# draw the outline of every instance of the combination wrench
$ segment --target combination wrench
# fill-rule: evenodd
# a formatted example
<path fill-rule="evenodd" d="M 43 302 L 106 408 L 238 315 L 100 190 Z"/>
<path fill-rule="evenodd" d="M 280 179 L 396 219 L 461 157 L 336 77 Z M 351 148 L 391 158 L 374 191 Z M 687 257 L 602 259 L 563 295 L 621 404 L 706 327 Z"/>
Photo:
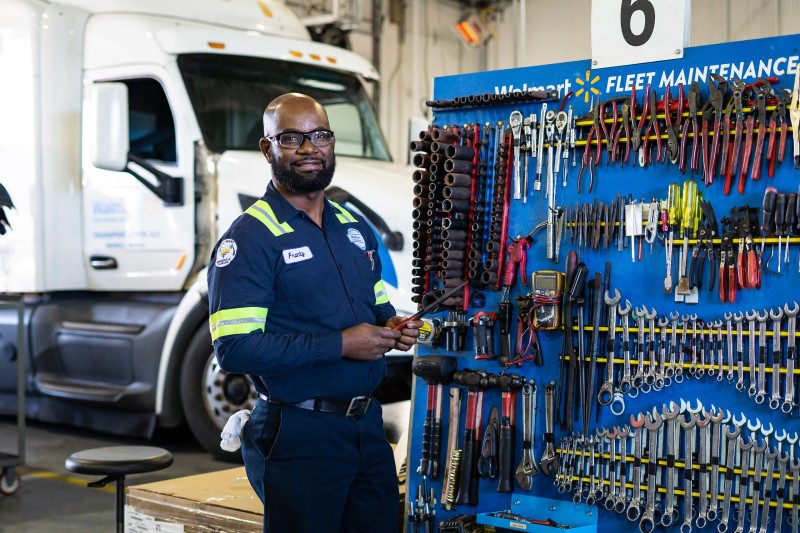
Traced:
<path fill-rule="evenodd" d="M 690 412 L 688 420 L 681 417 L 679 421 L 684 433 L 684 453 L 685 457 L 684 476 L 684 520 L 680 527 L 681 533 L 690 533 L 692 529 L 693 509 L 693 459 L 695 436 L 694 428 L 698 421 L 698 415 Z"/>
<path fill-rule="evenodd" d="M 639 528 L 641 533 L 649 533 L 653 531 L 655 524 L 654 518 L 655 510 L 655 496 L 659 480 L 656 475 L 657 469 L 657 455 L 656 445 L 658 432 L 662 425 L 663 421 L 655 408 L 645 422 L 645 426 L 648 431 L 648 449 L 647 482 L 646 505 L 640 521 Z"/>
<path fill-rule="evenodd" d="M 766 533 L 771 501 L 773 496 L 772 488 L 774 471 L 775 461 L 779 454 L 777 450 L 773 450 L 769 448 L 765 451 L 766 475 L 764 482 L 764 492 L 761 520 L 759 529 L 759 533 Z M 757 506 L 757 501 L 754 499 L 753 505 Z"/>
<path fill-rule="evenodd" d="M 605 291 L 604 296 L 604 300 L 608 308 L 608 314 L 609 318 L 607 339 L 606 343 L 607 349 L 606 376 L 605 380 L 600 387 L 597 398 L 599 403 L 604 406 L 610 404 L 613 398 L 614 363 L 615 353 L 616 323 L 616 318 L 618 306 L 621 296 L 619 290 L 615 288 L 615 296 L 611 298 L 609 292 Z"/>
<path fill-rule="evenodd" d="M 787 361 L 785 383 L 784 401 L 781 407 L 782 412 L 789 414 L 794 407 L 794 398 L 795 394 L 794 387 L 794 372 L 797 365 L 797 354 L 795 346 L 796 322 L 796 317 L 800 308 L 797 302 L 793 302 L 793 308 L 789 309 L 788 302 L 784 307 L 784 311 L 787 317 L 787 328 L 788 332 L 787 343 Z"/>
<path fill-rule="evenodd" d="M 628 394 L 632 386 L 630 346 L 630 334 L 628 316 L 631 312 L 632 308 L 630 302 L 626 300 L 624 308 L 618 308 L 618 312 L 623 330 L 622 348 L 623 350 L 623 374 L 620 383 L 620 391 L 624 394 Z"/>
<path fill-rule="evenodd" d="M 631 521 L 635 521 L 639 519 L 641 512 L 641 478 L 642 470 L 641 465 L 644 436 L 644 427 L 646 420 L 646 416 L 640 412 L 637 418 L 631 413 L 630 422 L 634 436 L 634 454 L 633 477 L 633 490 L 631 500 L 627 507 L 626 516 Z"/>
<path fill-rule="evenodd" d="M 741 434 L 741 427 L 735 427 L 726 429 L 725 434 L 727 445 L 727 449 L 725 467 L 724 486 L 723 491 L 724 495 L 723 499 L 722 512 L 717 529 L 719 533 L 726 533 L 730 516 L 730 507 L 732 490 L 735 474 L 734 470 L 737 442 Z"/>
<path fill-rule="evenodd" d="M 671 384 L 671 373 L 668 377 L 669 368 L 667 368 L 667 327 L 669 323 L 668 319 L 664 317 L 659 317 L 658 324 L 660 331 L 659 354 L 660 360 L 655 379 L 655 385 L 656 391 Z"/>
<path fill-rule="evenodd" d="M 770 318 L 773 322 L 773 329 L 772 366 L 771 397 L 769 403 L 769 407 L 775 411 L 781 406 L 780 385 L 780 372 L 783 361 L 783 355 L 781 347 L 781 325 L 784 314 L 783 309 L 779 307 L 777 313 L 770 309 L 769 314 Z"/>
<path fill-rule="evenodd" d="M 758 388 L 755 397 L 756 404 L 763 404 L 766 398 L 766 373 L 767 335 L 766 322 L 769 317 L 768 311 L 764 310 L 763 314 L 758 313 L 757 318 L 759 329 L 759 341 L 758 364 Z"/>
<path fill-rule="evenodd" d="M 755 331 L 758 314 L 756 311 L 748 311 L 746 314 L 746 318 L 748 322 L 748 337 L 749 359 L 749 379 L 748 394 L 750 397 L 754 397 L 757 391 L 756 374 L 756 351 L 755 346 L 756 336 Z"/>
<path fill-rule="evenodd" d="M 734 376 L 735 354 L 734 349 L 732 320 L 733 322 L 733 313 L 725 311 L 724 316 L 726 323 L 726 334 L 728 358 L 728 370 L 726 377 L 729 382 L 733 382 Z"/>
<path fill-rule="evenodd" d="M 667 468 L 666 473 L 666 494 L 665 507 L 660 522 L 663 527 L 669 527 L 677 518 L 679 514 L 674 505 L 675 488 L 677 481 L 675 465 L 676 456 L 680 446 L 679 439 L 680 435 L 678 429 L 678 416 L 680 412 L 678 405 L 674 402 L 670 402 L 670 408 L 668 411 L 665 405 L 662 412 L 667 428 L 666 432 L 667 448 L 666 464 Z"/>

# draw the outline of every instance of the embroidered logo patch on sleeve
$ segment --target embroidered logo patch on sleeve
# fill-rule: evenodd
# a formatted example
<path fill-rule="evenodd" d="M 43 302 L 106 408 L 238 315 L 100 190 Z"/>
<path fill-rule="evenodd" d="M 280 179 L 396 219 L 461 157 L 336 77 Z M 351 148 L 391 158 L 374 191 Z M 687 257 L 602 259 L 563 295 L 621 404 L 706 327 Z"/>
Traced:
<path fill-rule="evenodd" d="M 290 264 L 311 259 L 313 255 L 309 247 L 308 246 L 304 246 L 299 248 L 284 250 L 283 255 L 286 264 Z"/>
<path fill-rule="evenodd" d="M 347 235 L 350 241 L 364 251 L 366 250 L 366 243 L 364 238 L 360 231 L 354 228 L 347 229 Z"/>
<path fill-rule="evenodd" d="M 224 267 L 231 263 L 235 257 L 237 252 L 237 243 L 232 239 L 224 239 L 219 245 L 217 249 L 215 264 L 218 267 Z"/>

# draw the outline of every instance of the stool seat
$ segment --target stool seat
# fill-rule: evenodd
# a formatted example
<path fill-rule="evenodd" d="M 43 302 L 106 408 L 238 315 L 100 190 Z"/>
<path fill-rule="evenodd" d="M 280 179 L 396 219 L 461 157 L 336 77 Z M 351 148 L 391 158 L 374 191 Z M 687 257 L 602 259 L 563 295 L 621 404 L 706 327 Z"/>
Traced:
<path fill-rule="evenodd" d="M 116 486 L 116 533 L 124 533 L 125 475 L 144 473 L 163 469 L 171 465 L 174 459 L 170 452 L 162 448 L 146 446 L 112 446 L 85 450 L 73 453 L 65 461 L 65 467 L 72 472 L 89 475 L 101 475 L 106 477 L 98 481 L 87 483 L 91 487 L 102 487 L 109 483 L 114 482 Z"/>
<path fill-rule="evenodd" d="M 162 448 L 146 446 L 112 446 L 85 450 L 74 453 L 66 459 L 65 465 L 68 470 L 80 474 L 114 476 L 151 472 L 165 468 L 171 465 L 174 459 L 170 452 Z"/>

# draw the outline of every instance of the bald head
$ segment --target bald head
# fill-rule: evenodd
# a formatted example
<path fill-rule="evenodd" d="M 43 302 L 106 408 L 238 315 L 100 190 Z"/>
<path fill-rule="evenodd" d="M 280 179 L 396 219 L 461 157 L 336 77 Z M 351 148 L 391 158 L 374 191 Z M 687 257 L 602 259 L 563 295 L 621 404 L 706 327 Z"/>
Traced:
<path fill-rule="evenodd" d="M 326 111 L 322 105 L 311 97 L 301 93 L 286 93 L 276 98 L 267 105 L 263 115 L 263 125 L 265 137 L 273 135 L 287 129 L 285 122 L 290 118 L 305 115 L 316 115 L 317 120 L 326 128 L 330 127 Z"/>

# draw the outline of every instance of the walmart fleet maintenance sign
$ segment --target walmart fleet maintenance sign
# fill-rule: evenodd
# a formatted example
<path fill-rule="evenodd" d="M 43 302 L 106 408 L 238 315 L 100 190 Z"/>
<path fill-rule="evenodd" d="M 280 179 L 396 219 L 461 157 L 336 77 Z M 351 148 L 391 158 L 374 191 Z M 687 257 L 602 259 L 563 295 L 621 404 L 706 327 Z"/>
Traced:
<path fill-rule="evenodd" d="M 727 79 L 738 78 L 749 84 L 761 77 L 778 77 L 780 81 L 775 88 L 792 88 L 794 74 L 800 62 L 800 35 L 787 36 L 689 48 L 681 59 L 593 70 L 589 60 L 436 78 L 434 84 L 434 100 L 448 100 L 457 97 L 488 93 L 495 94 L 546 89 L 559 91 L 561 97 L 573 91 L 570 101 L 578 111 L 585 105 L 587 110 L 590 102 L 629 93 L 635 85 L 638 94 L 649 84 L 659 89 L 684 83 L 686 92 L 691 83 L 696 81 L 700 84 L 703 94 L 707 95 L 707 79 L 712 72 Z M 446 113 L 436 112 L 437 123 L 449 123 Z"/>

